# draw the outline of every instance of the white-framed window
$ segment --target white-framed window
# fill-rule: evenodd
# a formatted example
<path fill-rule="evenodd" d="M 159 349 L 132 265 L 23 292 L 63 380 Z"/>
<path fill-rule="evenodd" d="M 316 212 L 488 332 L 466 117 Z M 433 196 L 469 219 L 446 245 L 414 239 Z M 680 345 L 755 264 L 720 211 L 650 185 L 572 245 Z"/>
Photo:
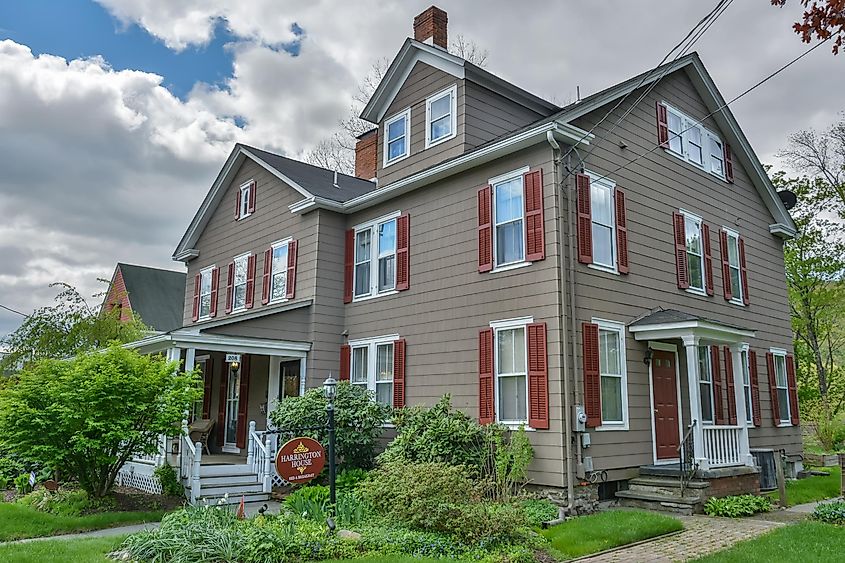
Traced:
<path fill-rule="evenodd" d="M 205 319 L 210 317 L 211 311 L 212 277 L 214 266 L 211 266 L 204 269 L 200 272 L 200 292 L 198 316 L 200 320 Z"/>
<path fill-rule="evenodd" d="M 236 311 L 246 308 L 247 285 L 247 279 L 248 261 L 251 254 L 245 254 L 234 258 L 234 268 L 232 302 L 232 310 Z"/>
<path fill-rule="evenodd" d="M 714 401 L 712 377 L 712 367 L 710 349 L 708 346 L 699 346 L 698 349 L 700 405 L 701 409 L 701 421 L 712 424 L 714 421 Z"/>
<path fill-rule="evenodd" d="M 527 325 L 533 323 L 533 318 L 519 318 L 489 323 L 494 332 L 494 355 L 496 411 L 497 421 L 502 424 L 516 426 L 526 424 L 528 420 L 527 343 Z"/>
<path fill-rule="evenodd" d="M 239 219 L 245 218 L 252 213 L 250 204 L 253 188 L 254 190 L 254 181 L 249 181 L 240 186 L 239 203 Z"/>
<path fill-rule="evenodd" d="M 746 420 L 748 423 L 753 425 L 753 406 L 749 357 L 748 348 L 743 348 L 740 352 L 743 388 L 743 392 L 746 414 Z"/>
<path fill-rule="evenodd" d="M 456 109 L 457 87 L 454 85 L 426 99 L 426 148 L 455 137 L 457 128 Z"/>
<path fill-rule="evenodd" d="M 743 305 L 743 299 L 741 277 L 741 272 L 739 246 L 739 234 L 729 229 L 724 228 L 727 238 L 727 246 L 731 293 L 732 297 L 731 302 L 738 305 Z M 723 281 L 725 284 L 728 280 Z"/>
<path fill-rule="evenodd" d="M 388 119 L 384 123 L 383 168 L 410 155 L 410 108 L 408 108 L 398 114 Z"/>
<path fill-rule="evenodd" d="M 592 322 L 599 326 L 599 360 L 601 411 L 601 430 L 610 429 L 627 429 L 628 421 L 627 375 L 625 345 L 625 325 L 621 323 L 593 318 Z"/>
<path fill-rule="evenodd" d="M 270 278 L 270 302 L 285 300 L 286 295 L 287 285 L 287 272 L 289 244 L 290 240 L 285 240 L 271 244 L 272 252 L 272 256 Z"/>
<path fill-rule="evenodd" d="M 493 239 L 494 269 L 521 264 L 525 263 L 525 235 L 524 218 L 525 210 L 523 176 L 529 169 L 525 167 L 490 180 L 489 182 L 492 187 L 493 213 Z"/>
<path fill-rule="evenodd" d="M 394 343 L 399 337 L 395 335 L 351 342 L 349 343 L 351 350 L 350 383 L 368 389 L 374 393 L 376 401 L 393 406 L 394 354 Z"/>
<path fill-rule="evenodd" d="M 786 363 L 786 351 L 777 349 L 771 349 L 770 351 L 773 355 L 777 397 L 779 413 L 778 414 L 781 425 L 787 425 L 791 424 L 791 417 L 788 382 Z"/>
<path fill-rule="evenodd" d="M 615 183 L 609 180 L 597 177 L 591 176 L 590 186 L 593 258 L 592 265 L 616 272 L 616 261 L 616 226 L 614 198 L 615 194 Z"/>
<path fill-rule="evenodd" d="M 704 262 L 705 256 L 702 229 L 702 219 L 688 212 L 681 210 L 685 221 L 685 229 L 689 282 L 689 286 L 688 291 L 701 294 L 706 294 L 705 287 L 705 267 Z"/>
<path fill-rule="evenodd" d="M 723 179 L 725 179 L 724 150 L 723 142 L 719 136 L 706 128 L 693 118 L 674 108 L 664 103 L 667 109 L 667 118 L 669 134 L 668 152 L 681 159 L 691 163 L 711 174 Z"/>
<path fill-rule="evenodd" d="M 401 212 L 397 211 L 389 215 L 368 223 L 360 225 L 355 227 L 354 252 L 354 299 L 376 296 L 394 292 L 396 276 L 397 218 Z"/>

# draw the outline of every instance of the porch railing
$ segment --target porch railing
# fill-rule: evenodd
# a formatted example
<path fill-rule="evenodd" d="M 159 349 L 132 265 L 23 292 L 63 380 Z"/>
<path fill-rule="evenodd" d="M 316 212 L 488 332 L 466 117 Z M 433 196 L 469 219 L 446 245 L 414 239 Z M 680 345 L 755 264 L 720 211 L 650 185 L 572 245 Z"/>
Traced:
<path fill-rule="evenodd" d="M 697 421 L 693 420 L 691 424 L 689 425 L 678 449 L 679 455 L 679 465 L 680 490 L 682 497 L 688 484 L 695 474 L 698 468 L 698 464 L 695 458 L 694 445 L 694 431 Z"/>
<path fill-rule="evenodd" d="M 738 426 L 702 426 L 704 453 L 710 467 L 720 467 L 736 465 L 743 465 L 740 443 L 741 437 L 741 428 Z"/>
<path fill-rule="evenodd" d="M 249 424 L 249 437 L 248 446 L 247 463 L 257 475 L 259 483 L 261 483 L 263 492 L 268 493 L 272 491 L 273 475 L 274 470 L 273 465 L 274 451 L 271 436 L 263 432 L 256 431 L 256 423 L 252 420 Z"/>
<path fill-rule="evenodd" d="M 192 443 L 188 429 L 187 420 L 183 420 L 181 440 L 181 449 L 180 476 L 187 481 L 187 488 L 189 492 L 190 503 L 193 505 L 201 495 L 201 484 L 200 473 L 202 454 L 202 445 L 200 442 Z"/>

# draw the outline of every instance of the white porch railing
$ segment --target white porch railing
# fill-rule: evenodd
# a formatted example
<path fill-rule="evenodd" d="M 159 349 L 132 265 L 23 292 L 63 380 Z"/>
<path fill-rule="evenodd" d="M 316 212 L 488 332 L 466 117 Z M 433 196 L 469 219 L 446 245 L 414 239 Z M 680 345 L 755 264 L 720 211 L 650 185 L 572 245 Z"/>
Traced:
<path fill-rule="evenodd" d="M 263 432 L 256 432 L 256 423 L 250 420 L 249 427 L 249 437 L 248 446 L 247 463 L 257 475 L 258 480 L 262 485 L 262 491 L 268 493 L 272 491 L 274 472 L 273 462 L 274 454 L 273 442 L 270 435 Z"/>
<path fill-rule="evenodd" d="M 187 420 L 183 420 L 182 426 L 181 447 L 182 453 L 181 457 L 180 476 L 188 481 L 187 488 L 189 491 L 190 502 L 193 506 L 201 495 L 201 486 L 200 473 L 202 454 L 202 445 L 200 442 L 192 443 L 189 435 Z"/>
<path fill-rule="evenodd" d="M 702 426 L 704 453 L 710 467 L 718 467 L 742 465 L 746 462 L 742 457 L 742 450 L 741 446 L 742 430 L 741 426 Z"/>

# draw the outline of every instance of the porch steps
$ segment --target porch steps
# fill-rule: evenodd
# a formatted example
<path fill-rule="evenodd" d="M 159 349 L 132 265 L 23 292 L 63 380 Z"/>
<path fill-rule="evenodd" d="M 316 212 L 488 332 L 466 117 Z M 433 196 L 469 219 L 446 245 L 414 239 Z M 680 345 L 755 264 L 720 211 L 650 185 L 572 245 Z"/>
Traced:
<path fill-rule="evenodd" d="M 267 502 L 270 498 L 270 493 L 264 492 L 257 475 L 247 465 L 215 465 L 211 466 L 202 466 L 200 470 L 200 495 L 197 503 L 213 505 L 220 503 L 232 505 L 241 503 L 242 498 L 246 504 Z M 190 485 L 187 481 L 182 481 L 186 488 Z"/>
<path fill-rule="evenodd" d="M 678 475 L 654 475 L 646 474 L 628 481 L 629 489 L 615 492 L 621 506 L 640 508 L 685 514 L 701 512 L 710 483 L 699 479 L 694 479 L 689 482 L 682 494 Z"/>

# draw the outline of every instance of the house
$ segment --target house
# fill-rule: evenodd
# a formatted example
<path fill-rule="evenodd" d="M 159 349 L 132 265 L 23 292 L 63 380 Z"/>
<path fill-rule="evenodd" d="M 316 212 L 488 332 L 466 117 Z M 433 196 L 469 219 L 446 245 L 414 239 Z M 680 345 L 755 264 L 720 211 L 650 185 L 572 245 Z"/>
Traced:
<path fill-rule="evenodd" d="M 165 332 L 179 328 L 183 325 L 182 313 L 184 306 L 186 273 L 123 263 L 117 263 L 102 305 L 103 311 L 110 311 L 119 308 L 122 320 L 128 320 L 134 312 L 142 321 L 156 332 Z"/>
<path fill-rule="evenodd" d="M 206 388 L 200 416 L 215 420 L 210 457 L 245 455 L 254 472 L 233 473 L 230 481 L 266 494 L 275 476 L 261 461 L 276 448 L 275 436 L 262 434 L 274 404 L 336 376 L 373 391 L 377 400 L 397 406 L 431 404 L 449 392 L 455 406 L 487 422 L 526 427 L 536 455 L 529 474 L 534 485 L 568 489 L 572 501 L 576 482 L 594 482 L 593 494 L 625 497 L 632 503 L 680 501 L 694 508 L 706 495 L 758 490 L 755 457 L 802 452 L 782 244 L 796 229 L 759 161 L 697 54 L 688 55 L 561 108 L 447 52 L 447 14 L 433 6 L 414 19 L 414 38 L 406 39 L 361 116 L 374 128 L 358 138 L 355 178 L 244 145 L 236 145 L 172 255 L 188 267 L 183 328 L 136 343 L 142 351 L 163 351 L 203 370 Z M 194 497 L 218 495 L 223 468 L 196 463 Z M 198 456 L 188 442 L 188 466 Z"/>

